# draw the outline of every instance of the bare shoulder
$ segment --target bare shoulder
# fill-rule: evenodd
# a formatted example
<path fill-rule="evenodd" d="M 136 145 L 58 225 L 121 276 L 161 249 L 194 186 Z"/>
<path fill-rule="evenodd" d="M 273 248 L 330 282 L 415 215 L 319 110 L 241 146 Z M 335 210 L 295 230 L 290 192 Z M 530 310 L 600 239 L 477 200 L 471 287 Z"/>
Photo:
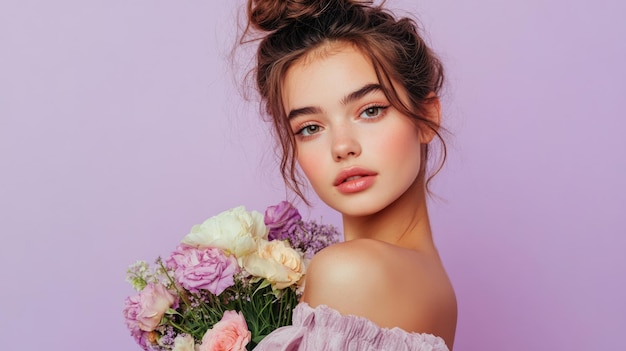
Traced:
<path fill-rule="evenodd" d="M 345 315 L 355 315 L 367 318 L 382 327 L 398 327 L 411 332 L 431 333 L 443 337 L 450 348 L 456 324 L 456 299 L 450 282 L 437 255 L 433 255 L 402 248 L 376 240 L 366 239 L 358 239 L 347 242 L 333 245 L 319 252 L 312 260 L 307 270 L 305 291 L 303 300 L 313 307 L 320 305 L 326 305 Z"/>

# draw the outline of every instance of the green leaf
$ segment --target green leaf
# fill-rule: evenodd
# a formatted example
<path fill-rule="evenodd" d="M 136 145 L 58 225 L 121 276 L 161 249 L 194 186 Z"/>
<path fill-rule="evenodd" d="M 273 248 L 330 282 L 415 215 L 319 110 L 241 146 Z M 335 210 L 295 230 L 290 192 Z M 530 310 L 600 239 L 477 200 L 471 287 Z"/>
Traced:
<path fill-rule="evenodd" d="M 170 308 L 168 308 L 165 312 L 165 314 L 172 315 L 177 315 L 181 316 L 183 315 L 179 313 L 179 312 L 174 309 Z"/>
<path fill-rule="evenodd" d="M 253 342 L 257 344 L 261 342 L 266 336 L 267 335 L 259 335 L 252 338 L 252 340 Z"/>
<path fill-rule="evenodd" d="M 253 295 L 255 294 L 260 290 L 271 285 L 271 283 L 267 280 L 265 278 L 265 281 L 264 279 L 257 289 L 254 291 Z"/>

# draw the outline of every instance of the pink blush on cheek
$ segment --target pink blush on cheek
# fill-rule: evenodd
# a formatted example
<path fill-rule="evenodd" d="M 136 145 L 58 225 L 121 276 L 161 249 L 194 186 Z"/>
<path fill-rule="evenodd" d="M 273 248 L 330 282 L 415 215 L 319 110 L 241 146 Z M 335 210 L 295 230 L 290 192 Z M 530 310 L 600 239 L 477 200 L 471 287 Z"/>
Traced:
<path fill-rule="evenodd" d="M 297 162 L 304 175 L 311 184 L 316 191 L 317 192 L 315 179 L 319 179 L 320 177 L 324 177 L 324 162 L 322 160 L 321 154 L 317 156 L 309 155 L 305 157 L 298 157 Z M 333 175 L 328 175 L 331 180 Z"/>
<path fill-rule="evenodd" d="M 365 140 L 371 140 L 370 144 L 364 143 L 368 148 L 364 150 L 364 154 L 371 153 L 379 153 L 385 158 L 392 158 L 399 157 L 405 159 L 414 157 L 419 160 L 420 158 L 421 146 L 419 132 L 414 126 L 409 117 L 401 116 L 394 116 L 392 121 L 384 121 L 374 128 L 365 136 Z M 393 133 L 384 132 L 386 129 L 396 131 Z"/>

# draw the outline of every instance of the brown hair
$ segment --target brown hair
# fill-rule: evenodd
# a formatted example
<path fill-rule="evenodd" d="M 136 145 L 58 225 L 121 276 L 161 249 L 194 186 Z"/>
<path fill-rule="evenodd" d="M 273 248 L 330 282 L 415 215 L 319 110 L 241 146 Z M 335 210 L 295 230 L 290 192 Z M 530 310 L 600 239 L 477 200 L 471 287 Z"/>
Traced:
<path fill-rule="evenodd" d="M 354 45 L 369 57 L 385 94 L 390 103 L 402 113 L 414 119 L 417 127 L 431 129 L 441 142 L 442 148 L 441 163 L 435 172 L 429 176 L 425 186 L 442 167 L 446 157 L 446 149 L 438 124 L 428 117 L 428 105 L 437 101 L 444 79 L 443 68 L 440 62 L 418 33 L 416 21 L 408 18 L 397 18 L 389 11 L 374 5 L 372 1 L 342 0 L 248 0 L 247 9 L 248 23 L 242 38 L 242 44 L 254 32 L 262 34 L 256 56 L 256 66 L 253 71 L 257 88 L 262 98 L 261 106 L 264 113 L 272 117 L 275 133 L 283 151 L 280 166 L 281 172 L 287 186 L 306 202 L 300 187 L 302 183 L 296 171 L 295 163 L 296 155 L 295 140 L 283 108 L 282 83 L 287 70 L 297 60 L 313 50 L 330 42 L 346 42 Z M 419 175 L 424 176 L 429 147 L 425 143 L 422 147 L 422 169 Z M 408 105 L 401 100 L 392 82 L 399 84 L 407 93 Z"/>

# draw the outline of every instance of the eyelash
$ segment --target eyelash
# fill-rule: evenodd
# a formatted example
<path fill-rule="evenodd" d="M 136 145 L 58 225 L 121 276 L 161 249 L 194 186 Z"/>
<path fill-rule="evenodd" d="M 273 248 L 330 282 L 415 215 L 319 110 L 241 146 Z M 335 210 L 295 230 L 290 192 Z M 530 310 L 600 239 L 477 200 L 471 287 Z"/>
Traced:
<path fill-rule="evenodd" d="M 382 117 L 385 113 L 387 109 L 390 106 L 386 105 L 370 105 L 365 108 L 360 112 L 359 116 L 361 116 L 369 110 L 375 109 L 379 112 L 376 116 L 370 117 L 363 117 L 361 118 L 368 119 L 376 119 Z"/>
<path fill-rule="evenodd" d="M 304 132 L 308 129 L 312 127 L 316 127 L 318 129 L 322 128 L 318 125 L 313 123 L 306 123 L 300 127 L 295 133 L 297 136 L 304 137 L 309 137 L 318 132 L 313 132 L 307 135 L 304 134 Z"/>
<path fill-rule="evenodd" d="M 364 118 L 362 119 L 369 120 L 374 120 L 383 117 L 385 113 L 389 106 L 387 105 L 370 105 L 365 108 L 359 113 L 359 117 Z M 299 129 L 295 131 L 295 135 L 303 138 L 310 137 L 319 132 L 320 126 L 317 124 L 310 122 L 308 122 L 299 127 Z M 360 117 L 365 113 L 369 110 L 373 110 L 371 109 L 375 109 L 379 112 L 376 116 L 368 117 Z M 318 130 L 314 131 L 309 131 L 309 134 L 304 134 L 309 128 L 314 127 Z"/>

